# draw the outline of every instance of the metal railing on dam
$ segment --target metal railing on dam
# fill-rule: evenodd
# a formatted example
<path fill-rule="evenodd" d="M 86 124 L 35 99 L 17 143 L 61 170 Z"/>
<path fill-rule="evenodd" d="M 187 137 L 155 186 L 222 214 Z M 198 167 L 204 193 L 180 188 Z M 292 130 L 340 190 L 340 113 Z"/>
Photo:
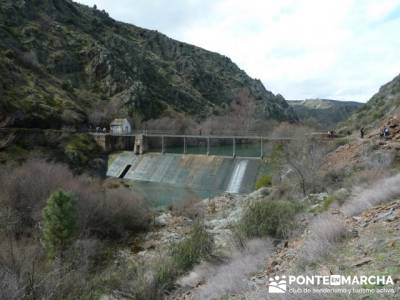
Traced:
<path fill-rule="evenodd" d="M 291 141 L 304 139 L 305 136 L 297 137 L 285 137 L 263 136 L 256 132 L 241 132 L 209 134 L 203 134 L 200 132 L 187 134 L 174 131 L 160 130 L 138 130 L 128 133 L 97 132 L 92 134 L 98 136 L 103 136 L 127 138 L 131 138 L 135 140 L 134 153 L 138 154 L 142 154 L 146 152 L 158 152 L 163 154 L 168 152 L 167 148 L 174 144 L 175 148 L 180 147 L 179 154 L 194 154 L 188 151 L 189 147 L 195 145 L 200 145 L 204 146 L 204 152 L 195 154 L 209 155 L 215 155 L 227 157 L 236 157 L 252 159 L 262 159 L 265 155 L 265 145 L 273 143 L 287 143 Z M 212 145 L 222 145 L 229 145 L 230 149 L 223 154 L 212 152 Z M 323 132 L 313 132 L 306 136 L 321 140 L 327 138 L 327 134 Z M 244 144 L 252 145 L 252 148 L 258 147 L 257 153 L 243 153 L 242 149 Z M 123 149 L 127 151 L 132 149 Z"/>
<path fill-rule="evenodd" d="M 94 136 L 96 141 L 106 152 L 110 152 L 124 150 L 132 151 L 137 154 L 142 154 L 146 152 L 157 152 L 164 153 L 171 152 L 171 146 L 180 147 L 179 154 L 191 154 L 214 155 L 229 157 L 237 157 L 253 159 L 263 158 L 267 152 L 266 148 L 272 143 L 287 143 L 294 140 L 300 140 L 310 136 L 318 140 L 334 140 L 334 138 L 328 136 L 327 132 L 311 132 L 305 136 L 290 137 L 280 136 L 267 136 L 258 131 L 208 132 L 203 132 L 200 130 L 187 132 L 172 130 L 146 130 L 148 129 L 135 130 L 129 133 L 115 133 L 99 128 L 95 130 L 88 128 L 75 129 L 71 128 L 54 129 L 28 128 L 11 128 L 0 128 L 0 133 L 13 134 L 35 134 L 45 132 L 64 134 L 65 133 L 71 134 L 88 133 Z M 253 149 L 258 148 L 257 153 L 251 153 L 250 155 L 246 152 L 242 151 L 245 144 L 253 146 Z M 212 149 L 216 145 L 226 145 L 225 153 L 217 153 Z M 204 148 L 204 152 L 199 152 L 193 153 L 192 149 L 199 145 Z"/>

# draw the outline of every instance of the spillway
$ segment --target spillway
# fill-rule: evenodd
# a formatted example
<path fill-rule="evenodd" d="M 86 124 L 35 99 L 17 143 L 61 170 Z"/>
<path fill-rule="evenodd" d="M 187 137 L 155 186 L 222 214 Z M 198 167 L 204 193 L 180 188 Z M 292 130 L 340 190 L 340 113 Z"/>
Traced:
<path fill-rule="evenodd" d="M 239 160 L 241 161 L 236 161 L 235 164 L 234 169 L 232 174 L 226 191 L 229 193 L 239 193 L 244 177 L 247 168 L 248 162 L 248 160 Z"/>
<path fill-rule="evenodd" d="M 145 198 L 154 200 L 158 204 L 167 204 L 180 198 L 190 195 L 202 198 L 216 195 L 216 194 L 225 192 L 232 193 L 245 193 L 250 192 L 254 189 L 254 185 L 260 169 L 261 161 L 253 159 L 223 157 L 219 156 L 193 155 L 168 154 L 150 153 L 142 155 L 135 155 L 131 152 L 123 152 L 113 156 L 115 157 L 110 161 L 107 176 L 121 178 L 127 179 L 133 181 L 133 188 Z"/>

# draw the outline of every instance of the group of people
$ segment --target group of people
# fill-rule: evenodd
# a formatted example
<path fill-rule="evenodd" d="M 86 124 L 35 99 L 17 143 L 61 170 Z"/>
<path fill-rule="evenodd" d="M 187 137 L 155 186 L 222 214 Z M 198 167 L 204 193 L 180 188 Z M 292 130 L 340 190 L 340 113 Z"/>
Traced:
<path fill-rule="evenodd" d="M 101 129 L 100 127 L 96 127 L 96 131 L 97 133 L 101 132 L 106 133 L 107 131 L 107 129 L 105 128 Z"/>
<path fill-rule="evenodd" d="M 328 137 L 331 138 L 335 138 L 336 136 L 334 131 L 333 130 L 329 130 L 331 131 L 328 131 Z"/>
<path fill-rule="evenodd" d="M 386 126 L 384 126 L 380 133 L 380 137 L 383 138 L 388 139 L 390 136 L 390 132 L 388 127 Z M 363 138 L 364 138 L 365 133 L 365 129 L 363 126 L 360 130 L 360 137 Z"/>

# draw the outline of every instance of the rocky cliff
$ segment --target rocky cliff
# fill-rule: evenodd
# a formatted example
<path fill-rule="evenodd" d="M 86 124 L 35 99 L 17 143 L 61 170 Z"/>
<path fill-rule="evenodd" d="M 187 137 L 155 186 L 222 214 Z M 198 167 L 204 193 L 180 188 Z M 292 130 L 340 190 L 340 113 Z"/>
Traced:
<path fill-rule="evenodd" d="M 200 120 L 214 114 L 218 115 L 226 113 L 239 105 L 248 104 L 253 105 L 256 118 L 294 121 L 296 117 L 283 97 L 267 91 L 261 82 L 251 78 L 227 57 L 174 40 L 156 31 L 148 30 L 113 20 L 106 12 L 65 0 L 0 0 L 0 126 L 56 128 L 67 126 L 79 127 L 99 118 L 125 115 L 141 119 L 158 118 L 164 111 L 173 111 Z"/>

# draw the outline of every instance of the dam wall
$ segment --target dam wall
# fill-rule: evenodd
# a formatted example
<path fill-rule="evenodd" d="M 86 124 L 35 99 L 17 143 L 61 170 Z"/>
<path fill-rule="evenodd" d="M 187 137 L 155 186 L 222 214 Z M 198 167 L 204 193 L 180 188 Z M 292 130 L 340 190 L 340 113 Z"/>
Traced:
<path fill-rule="evenodd" d="M 142 155 L 135 155 L 131 152 L 123 152 L 116 155 L 109 165 L 107 176 L 132 180 L 134 189 L 141 192 L 145 198 L 153 197 L 158 198 L 155 194 L 164 193 L 160 198 L 158 202 L 171 202 L 189 193 L 201 198 L 210 197 L 224 192 L 231 193 L 247 193 L 253 190 L 260 168 L 262 161 L 256 159 L 234 158 L 217 156 L 195 155 L 166 154 L 150 153 Z M 167 199 L 169 194 L 171 199 Z"/>
<path fill-rule="evenodd" d="M 135 136 L 121 136 L 98 133 L 92 135 L 96 143 L 106 152 L 132 150 L 134 149 L 135 140 Z"/>

